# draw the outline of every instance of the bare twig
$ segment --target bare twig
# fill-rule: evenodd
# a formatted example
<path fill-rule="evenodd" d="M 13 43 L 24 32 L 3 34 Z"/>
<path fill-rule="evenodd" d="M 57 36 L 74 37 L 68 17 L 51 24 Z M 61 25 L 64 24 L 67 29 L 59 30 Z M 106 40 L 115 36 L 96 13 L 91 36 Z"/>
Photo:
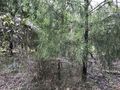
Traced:
<path fill-rule="evenodd" d="M 91 13 L 96 10 L 100 9 L 102 7 L 107 3 L 106 0 L 105 0 L 99 4 L 88 13 Z"/>
<path fill-rule="evenodd" d="M 109 74 L 111 74 L 120 75 L 120 71 L 114 70 L 103 70 L 103 72 L 105 72 Z"/>

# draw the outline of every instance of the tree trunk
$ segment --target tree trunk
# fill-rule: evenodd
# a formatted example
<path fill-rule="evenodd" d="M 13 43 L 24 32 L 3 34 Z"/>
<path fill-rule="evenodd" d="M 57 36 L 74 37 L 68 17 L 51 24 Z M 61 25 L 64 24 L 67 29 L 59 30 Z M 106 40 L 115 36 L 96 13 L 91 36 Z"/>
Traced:
<path fill-rule="evenodd" d="M 60 82 L 61 78 L 61 63 L 59 59 L 58 64 L 58 79 Z"/>
<path fill-rule="evenodd" d="M 61 63 L 59 59 L 58 61 L 58 83 L 57 87 L 58 85 L 58 90 L 61 90 Z"/>
<path fill-rule="evenodd" d="M 9 50 L 11 57 L 13 54 L 13 42 L 11 41 L 9 41 Z"/>
<path fill-rule="evenodd" d="M 116 0 L 116 13 L 118 10 L 118 0 Z"/>
<path fill-rule="evenodd" d="M 85 4 L 85 26 L 84 39 L 84 45 L 83 58 L 82 63 L 83 61 L 82 74 L 82 80 L 85 81 L 86 81 L 87 77 L 87 68 L 88 54 L 88 34 L 89 30 L 88 23 L 88 15 L 89 17 L 88 13 L 89 1 L 90 0 L 84 0 Z"/>
<path fill-rule="evenodd" d="M 10 34 L 9 47 L 9 52 L 12 57 L 13 53 L 13 30 L 11 28 Z"/>

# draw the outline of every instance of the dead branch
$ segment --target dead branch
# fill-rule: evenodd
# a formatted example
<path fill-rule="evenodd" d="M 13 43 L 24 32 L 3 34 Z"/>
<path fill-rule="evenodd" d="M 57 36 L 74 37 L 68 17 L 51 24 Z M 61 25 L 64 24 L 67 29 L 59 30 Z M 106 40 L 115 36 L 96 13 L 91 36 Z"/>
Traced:
<path fill-rule="evenodd" d="M 105 72 L 109 74 L 111 74 L 120 75 L 120 71 L 114 70 L 103 70 L 103 72 Z"/>

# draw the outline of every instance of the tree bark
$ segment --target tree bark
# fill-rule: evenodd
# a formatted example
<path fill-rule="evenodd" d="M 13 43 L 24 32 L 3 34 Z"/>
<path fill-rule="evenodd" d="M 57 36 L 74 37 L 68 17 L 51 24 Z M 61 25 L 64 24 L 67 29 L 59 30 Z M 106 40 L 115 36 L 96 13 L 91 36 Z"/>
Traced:
<path fill-rule="evenodd" d="M 58 62 L 58 80 L 61 80 L 61 63 L 59 59 Z"/>
<path fill-rule="evenodd" d="M 11 57 L 13 54 L 13 32 L 14 32 L 11 28 L 10 35 L 9 46 L 9 50 Z"/>
<path fill-rule="evenodd" d="M 87 76 L 87 68 L 88 54 L 88 36 L 89 32 L 88 34 L 89 30 L 88 23 L 88 19 L 89 15 L 88 14 L 89 0 L 84 0 L 85 4 L 85 9 L 84 7 L 85 13 L 85 26 L 84 39 L 84 46 L 83 57 L 82 64 L 83 62 L 82 73 L 82 81 L 86 82 Z"/>
<path fill-rule="evenodd" d="M 118 10 L 118 0 L 116 0 L 116 13 Z"/>
<path fill-rule="evenodd" d="M 57 87 L 58 85 L 58 90 L 62 90 L 61 87 L 61 63 L 59 59 L 58 61 L 58 69 L 57 67 L 58 71 L 58 84 Z"/>

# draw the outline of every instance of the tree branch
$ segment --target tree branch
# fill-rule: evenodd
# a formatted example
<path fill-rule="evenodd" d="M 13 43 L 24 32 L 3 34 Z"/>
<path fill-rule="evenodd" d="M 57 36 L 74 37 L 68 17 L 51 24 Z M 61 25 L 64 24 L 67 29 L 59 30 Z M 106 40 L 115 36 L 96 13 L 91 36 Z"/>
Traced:
<path fill-rule="evenodd" d="M 88 13 L 92 13 L 94 10 L 99 9 L 107 3 L 106 0 L 105 0 L 99 4 Z"/>
<path fill-rule="evenodd" d="M 102 71 L 107 73 L 110 74 L 120 75 L 120 71 L 114 70 L 102 70 Z"/>

